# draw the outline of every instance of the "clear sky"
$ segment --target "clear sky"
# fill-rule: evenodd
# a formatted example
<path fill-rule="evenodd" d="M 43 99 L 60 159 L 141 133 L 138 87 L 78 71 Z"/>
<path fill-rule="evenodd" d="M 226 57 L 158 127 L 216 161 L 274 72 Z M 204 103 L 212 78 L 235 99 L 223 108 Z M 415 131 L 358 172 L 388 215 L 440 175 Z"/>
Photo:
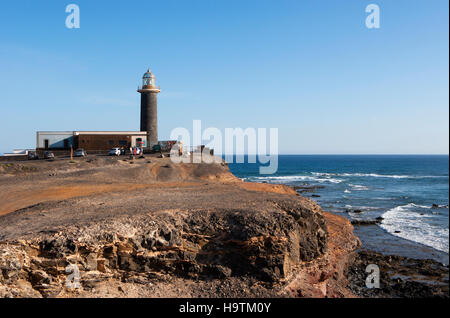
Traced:
<path fill-rule="evenodd" d="M 223 130 L 227 127 L 278 127 L 280 153 L 313 154 L 449 153 L 449 8 L 447 0 L 397 0 L 393 1 L 333 0 L 225 0 L 104 1 L 96 0 L 49 1 L 3 0 L 0 7 L 0 153 L 17 148 L 34 148 L 36 130 L 139 130 L 139 96 L 135 90 L 148 66 L 153 71 L 162 90 L 158 97 L 159 139 L 168 139 L 172 129 L 176 127 L 192 128 L 192 119 L 201 119 L 204 127 L 216 127 Z M 369 29 L 365 27 L 366 7 L 370 2 L 380 6 L 380 29 Z M 80 29 L 68 29 L 65 25 L 67 14 L 64 9 L 71 2 L 80 6 Z"/>

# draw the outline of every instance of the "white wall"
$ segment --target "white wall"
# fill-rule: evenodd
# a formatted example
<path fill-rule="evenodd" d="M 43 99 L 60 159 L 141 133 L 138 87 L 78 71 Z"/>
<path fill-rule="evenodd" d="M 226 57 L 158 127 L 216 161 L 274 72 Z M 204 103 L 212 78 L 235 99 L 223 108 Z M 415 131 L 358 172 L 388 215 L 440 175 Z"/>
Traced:
<path fill-rule="evenodd" d="M 69 147 L 74 144 L 73 143 L 73 133 L 71 130 L 70 132 L 66 131 L 63 131 L 59 132 L 37 132 L 36 148 L 44 148 L 45 146 L 45 140 L 48 139 L 49 141 L 49 148 L 64 148 L 64 141 L 65 139 L 69 139 Z"/>

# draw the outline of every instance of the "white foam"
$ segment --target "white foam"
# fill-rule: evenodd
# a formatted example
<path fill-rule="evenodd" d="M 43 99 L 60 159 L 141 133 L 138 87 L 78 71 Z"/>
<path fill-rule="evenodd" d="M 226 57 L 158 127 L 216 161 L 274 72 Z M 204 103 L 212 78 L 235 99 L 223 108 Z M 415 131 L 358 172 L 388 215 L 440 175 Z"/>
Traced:
<path fill-rule="evenodd" d="M 350 184 L 348 185 L 352 187 L 352 190 L 358 191 L 362 191 L 369 190 L 369 188 L 368 187 L 363 185 L 358 185 Z"/>
<path fill-rule="evenodd" d="M 406 205 L 403 207 L 410 208 L 418 208 L 427 209 L 431 209 L 431 207 L 430 206 L 420 205 L 412 203 L 410 203 Z"/>
<path fill-rule="evenodd" d="M 385 175 L 373 173 L 333 173 L 311 172 L 311 175 L 302 175 L 280 176 L 249 177 L 245 180 L 254 181 L 265 181 L 269 182 L 273 181 L 277 182 L 284 183 L 299 181 L 310 181 L 322 183 L 324 182 L 335 183 L 335 184 L 340 183 L 344 181 L 341 177 L 366 177 L 389 178 L 399 179 L 408 178 L 440 178 L 444 177 L 448 178 L 448 176 L 423 176 L 401 175 Z M 368 190 L 366 186 L 355 185 L 355 190 Z"/>
<path fill-rule="evenodd" d="M 387 231 L 392 234 L 399 237 L 426 245 L 447 253 L 449 252 L 449 229 L 442 228 L 423 221 L 434 216 L 427 214 L 420 215 L 422 214 L 416 211 L 421 208 L 424 209 L 428 209 L 429 207 L 411 203 L 406 205 L 396 207 L 385 212 L 382 216 L 384 218 L 380 226 Z M 399 231 L 399 233 L 394 232 Z"/>
<path fill-rule="evenodd" d="M 406 175 L 388 175 L 373 173 L 328 173 L 312 172 L 313 175 L 320 176 L 329 176 L 350 177 L 366 177 L 387 178 L 401 179 L 405 178 L 448 178 L 448 176 L 428 176 Z"/>
<path fill-rule="evenodd" d="M 294 175 L 296 176 L 287 176 L 255 177 L 251 177 L 247 178 L 247 180 L 252 181 L 265 181 L 269 182 L 272 181 L 284 183 L 288 182 L 303 181 L 313 181 L 321 183 L 325 182 L 336 183 L 340 183 L 344 181 L 342 179 L 332 178 L 326 177 L 328 178 L 313 177 L 315 176 Z"/>

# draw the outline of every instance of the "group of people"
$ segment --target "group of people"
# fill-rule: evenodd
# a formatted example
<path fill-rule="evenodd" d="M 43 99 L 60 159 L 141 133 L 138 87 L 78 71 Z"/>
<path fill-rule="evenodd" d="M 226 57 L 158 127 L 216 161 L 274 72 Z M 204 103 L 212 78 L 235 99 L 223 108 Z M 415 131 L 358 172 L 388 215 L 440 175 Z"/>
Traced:
<path fill-rule="evenodd" d="M 141 155 L 139 156 L 143 157 L 143 149 L 138 147 L 130 147 L 129 149 L 130 153 L 130 157 L 134 159 L 134 157 L 137 155 Z"/>

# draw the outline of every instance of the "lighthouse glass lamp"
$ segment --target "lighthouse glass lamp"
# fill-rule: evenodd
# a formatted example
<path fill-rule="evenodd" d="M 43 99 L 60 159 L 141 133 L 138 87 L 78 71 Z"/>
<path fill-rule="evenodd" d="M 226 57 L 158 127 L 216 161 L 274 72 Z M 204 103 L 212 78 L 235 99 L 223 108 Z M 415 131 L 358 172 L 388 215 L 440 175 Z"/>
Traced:
<path fill-rule="evenodd" d="M 148 86 L 156 87 L 155 86 L 155 76 L 151 73 L 152 72 L 148 69 L 146 73 L 143 76 L 143 87 Z"/>

